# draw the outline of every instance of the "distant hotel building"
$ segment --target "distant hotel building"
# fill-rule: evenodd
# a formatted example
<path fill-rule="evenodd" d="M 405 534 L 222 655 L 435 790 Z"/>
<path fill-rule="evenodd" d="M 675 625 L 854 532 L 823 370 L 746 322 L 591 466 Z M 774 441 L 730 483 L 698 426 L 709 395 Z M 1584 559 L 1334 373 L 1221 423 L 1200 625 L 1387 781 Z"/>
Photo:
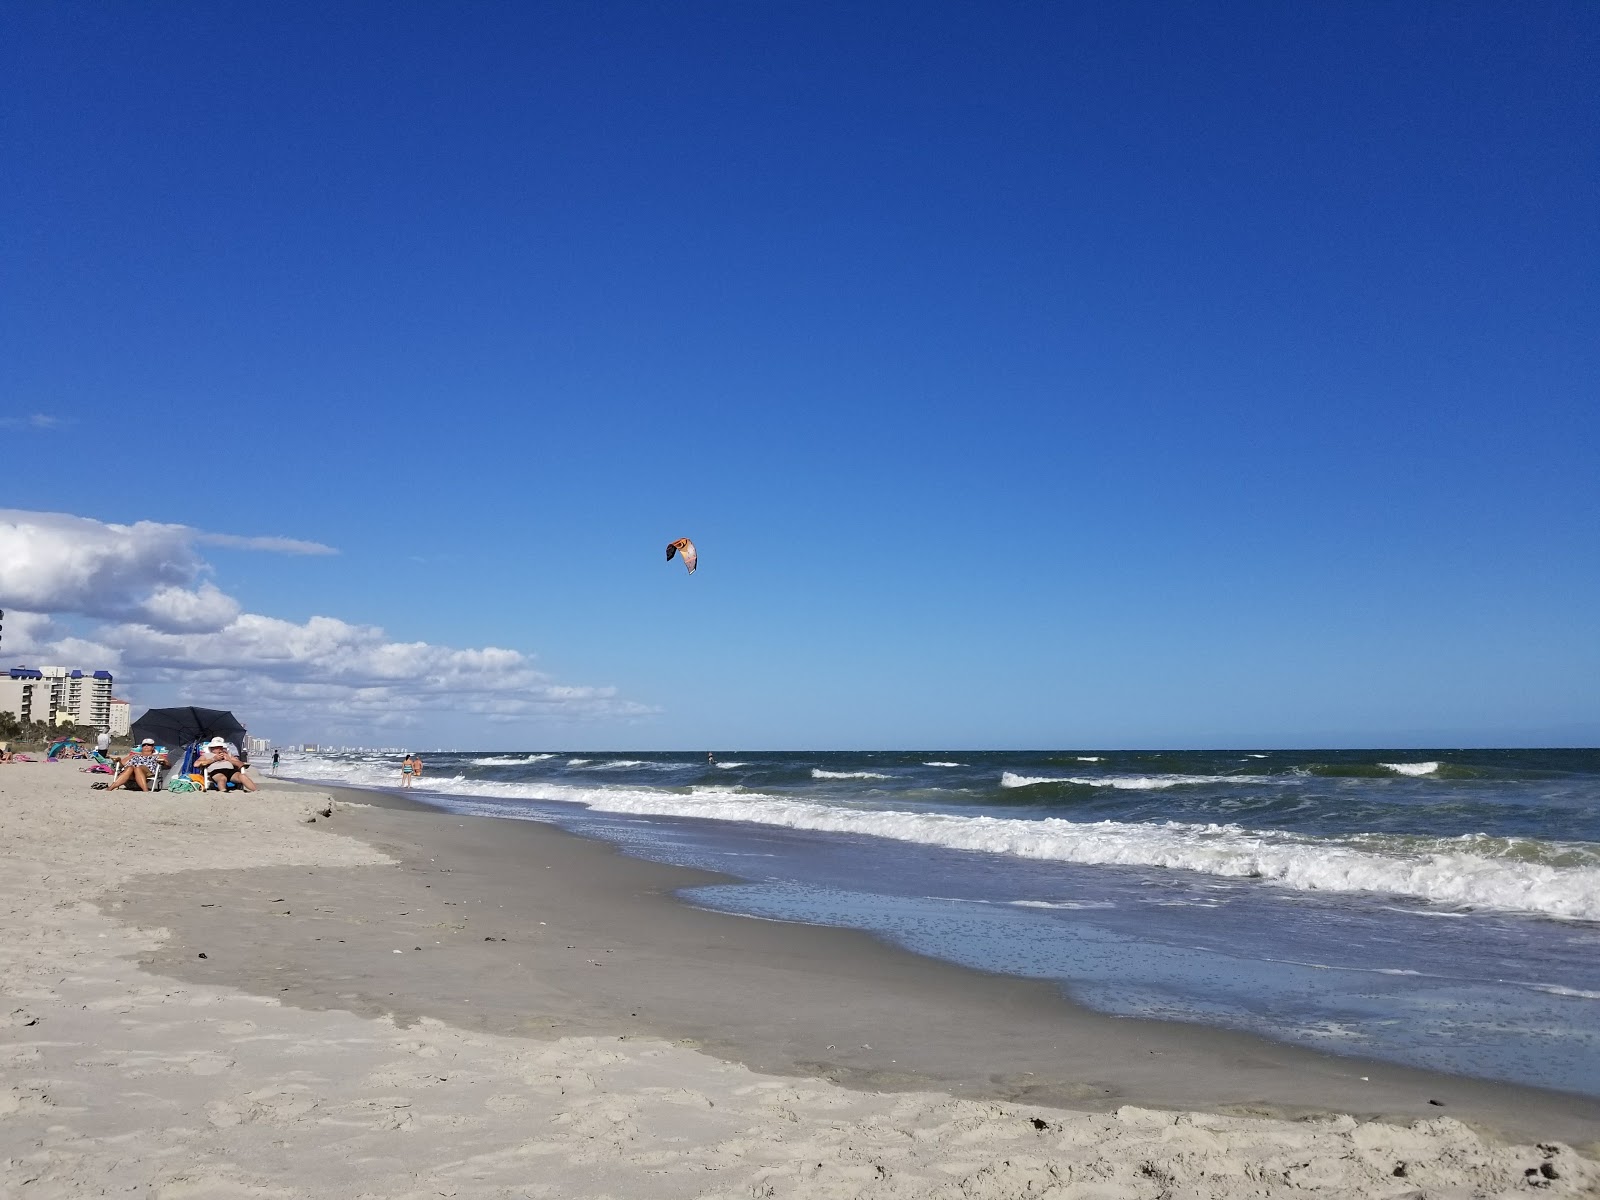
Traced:
<path fill-rule="evenodd" d="M 130 701 L 113 697 L 110 701 L 109 708 L 109 732 L 113 737 L 129 735 L 131 728 Z"/>
<path fill-rule="evenodd" d="M 112 717 L 112 673 L 103 670 L 88 672 L 55 666 L 43 666 L 39 668 L 14 667 L 0 677 L 0 711 L 9 712 L 24 721 L 40 721 L 53 725 L 69 722 L 110 731 Z"/>

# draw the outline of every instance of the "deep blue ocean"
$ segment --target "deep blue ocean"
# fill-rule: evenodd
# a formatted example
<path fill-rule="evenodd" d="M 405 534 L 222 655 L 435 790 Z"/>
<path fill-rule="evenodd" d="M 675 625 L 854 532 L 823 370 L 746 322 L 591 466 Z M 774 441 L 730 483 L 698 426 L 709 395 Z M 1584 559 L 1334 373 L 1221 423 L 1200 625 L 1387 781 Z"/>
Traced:
<path fill-rule="evenodd" d="M 1600 1096 L 1600 750 L 1453 750 L 1421 751 L 719 752 L 715 753 L 449 752 L 425 754 L 426 772 L 414 797 L 453 812 L 549 822 L 648 858 L 716 870 L 741 881 L 686 891 L 689 903 L 752 916 L 861 928 L 920 953 L 1000 973 L 1054 980 L 1076 1002 L 1109 1013 L 1220 1025 L 1329 1051 Z M 352 751 L 284 755 L 284 775 L 361 787 L 399 787 L 399 756 Z"/>

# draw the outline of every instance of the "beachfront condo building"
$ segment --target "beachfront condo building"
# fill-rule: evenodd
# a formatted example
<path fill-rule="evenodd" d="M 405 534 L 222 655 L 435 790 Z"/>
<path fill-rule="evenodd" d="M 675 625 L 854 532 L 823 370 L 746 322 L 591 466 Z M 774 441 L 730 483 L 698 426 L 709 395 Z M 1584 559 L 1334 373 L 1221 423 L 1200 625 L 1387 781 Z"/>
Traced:
<path fill-rule="evenodd" d="M 40 721 L 54 725 L 68 722 L 104 730 L 110 730 L 113 675 L 109 671 L 99 670 L 91 672 L 56 666 L 42 666 L 38 668 L 14 667 L 0 677 L 0 711 L 10 712 L 20 720 Z"/>
<path fill-rule="evenodd" d="M 4 675 L 0 675 L 0 712 L 9 713 L 21 721 L 43 720 L 54 724 L 54 715 L 50 703 L 50 687 L 40 683 L 36 672 L 30 672 L 25 668 L 15 668 Z"/>
<path fill-rule="evenodd" d="M 75 725 L 89 726 L 102 730 L 109 730 L 112 675 L 107 671 L 86 672 L 79 670 L 67 671 L 63 668 L 54 668 L 65 672 L 61 677 L 65 694 L 61 705 Z"/>
<path fill-rule="evenodd" d="M 110 715 L 108 732 L 114 737 L 129 735 L 131 728 L 131 707 L 129 701 L 113 697 L 110 701 L 109 710 Z"/>

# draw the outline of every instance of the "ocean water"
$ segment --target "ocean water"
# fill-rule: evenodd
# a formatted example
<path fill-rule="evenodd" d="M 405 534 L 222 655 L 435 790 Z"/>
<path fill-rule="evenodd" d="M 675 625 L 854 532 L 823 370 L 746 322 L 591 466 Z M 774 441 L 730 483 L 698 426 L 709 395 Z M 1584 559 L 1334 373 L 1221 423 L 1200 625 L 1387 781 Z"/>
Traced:
<path fill-rule="evenodd" d="M 430 754 L 417 798 L 453 812 L 549 822 L 652 859 L 712 869 L 740 881 L 685 892 L 689 903 L 752 916 L 860 928 L 915 951 L 990 971 L 1053 980 L 1076 1002 L 1114 1014 L 1213 1024 L 1335 1052 L 1600 1096 L 1600 750 L 1440 750 L 1420 751 L 729 752 L 717 754 L 480 751 Z M 398 755 L 285 754 L 286 776 L 363 787 L 398 787 Z"/>

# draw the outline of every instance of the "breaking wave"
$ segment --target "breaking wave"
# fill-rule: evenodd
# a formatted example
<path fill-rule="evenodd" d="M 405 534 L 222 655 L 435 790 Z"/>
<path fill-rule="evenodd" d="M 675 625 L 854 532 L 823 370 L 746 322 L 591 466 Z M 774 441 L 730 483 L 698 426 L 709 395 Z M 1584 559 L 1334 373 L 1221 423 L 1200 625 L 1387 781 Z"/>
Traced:
<path fill-rule="evenodd" d="M 1407 776 L 1421 776 L 1437 772 L 1441 765 L 1437 760 L 1418 763 L 1380 763 L 1379 766 L 1396 773 Z"/>
<path fill-rule="evenodd" d="M 1189 785 L 1226 784 L 1256 784 L 1273 781 L 1271 777 L 1253 776 L 1167 775 L 1125 775 L 1051 777 L 1022 775 L 1007 771 L 1002 774 L 1000 786 L 1004 788 L 1017 788 L 1051 784 L 1066 784 L 1078 786 L 1110 788 L 1125 790 L 1150 790 Z"/>
<path fill-rule="evenodd" d="M 1182 870 L 1312 892 L 1375 894 L 1427 902 L 1435 915 L 1474 910 L 1530 913 L 1561 919 L 1600 921 L 1600 847 L 1593 843 L 1472 835 L 1438 837 L 1370 832 L 1326 836 L 1172 820 L 1077 822 L 1058 817 L 1028 818 L 864 808 L 767 793 L 708 786 L 689 792 L 641 787 L 586 787 L 529 781 L 513 783 L 431 775 L 426 790 L 453 810 L 498 816 L 531 816 L 512 807 L 519 801 L 570 803 L 604 812 L 698 818 L 887 838 L 906 842 L 1041 861 Z M 394 769 L 385 761 L 295 763 L 295 773 L 361 786 L 392 787 Z M 1182 775 L 1055 780 L 1092 786 L 1161 787 L 1228 781 L 1229 777 Z M 870 772 L 826 772 L 813 768 L 815 778 L 889 778 Z M 1048 781 L 1013 775 L 1016 788 Z"/>

